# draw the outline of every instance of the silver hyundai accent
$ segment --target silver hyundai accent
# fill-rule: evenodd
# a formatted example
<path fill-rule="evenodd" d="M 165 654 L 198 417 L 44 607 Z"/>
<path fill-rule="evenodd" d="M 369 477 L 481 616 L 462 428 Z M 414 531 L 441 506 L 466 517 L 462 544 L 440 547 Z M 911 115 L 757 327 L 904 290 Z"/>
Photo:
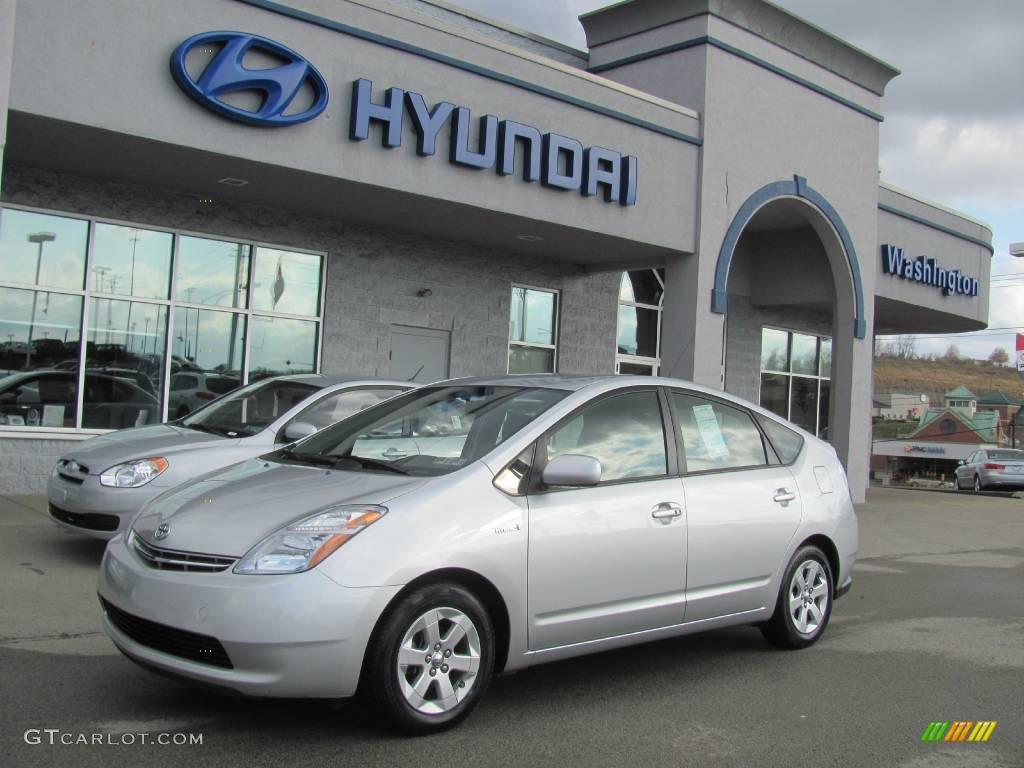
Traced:
<path fill-rule="evenodd" d="M 832 447 L 755 405 L 692 384 L 667 378 L 509 376 L 445 381 L 398 396 L 346 419 L 301 442 L 201 477 L 154 499 L 106 549 L 98 584 L 106 632 L 128 657 L 154 670 L 256 696 L 348 697 L 359 693 L 407 732 L 430 732 L 455 725 L 482 699 L 494 673 L 728 625 L 757 624 L 770 643 L 798 649 L 818 641 L 828 624 L 833 600 L 849 590 L 858 539 L 857 522 L 843 469 Z"/>
<path fill-rule="evenodd" d="M 96 538 L 109 539 L 124 529 L 145 502 L 172 487 L 201 474 L 262 454 L 280 445 L 306 437 L 324 427 L 414 386 L 400 381 L 307 374 L 264 379 L 234 391 L 173 422 L 121 430 L 86 440 L 60 456 L 51 473 L 47 488 L 49 515 L 59 525 Z"/>

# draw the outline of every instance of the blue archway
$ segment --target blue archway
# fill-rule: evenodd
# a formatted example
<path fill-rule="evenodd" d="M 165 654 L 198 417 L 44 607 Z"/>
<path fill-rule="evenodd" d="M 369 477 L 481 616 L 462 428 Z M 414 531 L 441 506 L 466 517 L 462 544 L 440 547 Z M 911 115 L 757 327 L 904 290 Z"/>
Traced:
<path fill-rule="evenodd" d="M 787 197 L 805 200 L 819 210 L 828 221 L 839 238 L 850 270 L 854 291 L 854 335 L 858 340 L 866 337 L 862 280 L 857 255 L 848 231 L 840 216 L 827 199 L 807 184 L 806 178 L 797 175 L 790 181 L 781 181 L 768 184 L 756 191 L 743 203 L 730 224 L 720 250 L 716 266 L 714 286 L 711 299 L 711 311 L 718 314 L 726 314 L 728 305 L 727 284 L 729 271 L 735 248 L 744 229 L 750 220 L 761 207 L 773 200 Z"/>

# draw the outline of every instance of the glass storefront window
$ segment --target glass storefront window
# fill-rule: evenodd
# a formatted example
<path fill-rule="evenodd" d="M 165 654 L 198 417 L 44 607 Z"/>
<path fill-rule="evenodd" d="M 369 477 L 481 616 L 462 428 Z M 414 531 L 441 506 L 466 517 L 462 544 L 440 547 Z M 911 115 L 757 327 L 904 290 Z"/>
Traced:
<path fill-rule="evenodd" d="M 657 270 L 636 270 L 629 272 L 623 272 L 620 284 L 619 300 L 624 302 L 635 303 L 657 306 L 661 305 L 664 292 L 663 280 Z"/>
<path fill-rule="evenodd" d="M 180 418 L 219 396 L 242 385 L 242 360 L 244 352 L 245 316 L 239 313 L 198 309 L 190 307 L 179 307 L 175 310 L 172 340 L 172 368 L 168 413 L 170 418 Z"/>
<path fill-rule="evenodd" d="M 660 312 L 655 309 L 641 308 L 629 305 L 619 304 L 617 352 L 621 354 L 653 358 L 658 357 L 658 334 L 660 319 Z"/>
<path fill-rule="evenodd" d="M 616 371 L 620 374 L 639 373 L 643 375 L 657 375 L 660 365 L 660 341 L 662 318 L 662 305 L 664 297 L 664 274 L 662 269 L 644 269 L 622 273 L 620 283 L 616 343 Z"/>
<path fill-rule="evenodd" d="M 511 325 L 510 340 L 516 342 L 549 345 L 554 345 L 556 293 L 519 287 L 513 287 L 510 320 Z"/>
<path fill-rule="evenodd" d="M 130 296 L 138 298 L 167 299 L 170 281 L 171 252 L 173 237 L 170 233 L 125 226 L 100 223 L 95 225 L 91 272 L 88 280 L 92 292 Z"/>
<path fill-rule="evenodd" d="M 15 427 L 43 427 L 62 428 L 75 426 L 82 304 L 81 297 L 43 291 L 0 288 L 0 426 Z"/>
<path fill-rule="evenodd" d="M 828 432 L 832 339 L 770 328 L 762 328 L 760 405 L 824 439 L 828 439 Z"/>
<path fill-rule="evenodd" d="M 764 408 L 785 418 L 789 417 L 788 411 L 789 393 L 789 377 L 783 375 L 770 373 L 761 373 L 760 405 Z"/>
<path fill-rule="evenodd" d="M 317 366 L 316 355 L 318 326 L 316 322 L 274 317 L 254 316 L 251 321 L 250 359 L 249 363 L 250 381 L 277 375 L 307 373 L 315 372 Z"/>
<path fill-rule="evenodd" d="M 818 341 L 817 337 L 800 334 L 792 334 L 791 351 L 791 369 L 792 373 L 818 375 Z"/>
<path fill-rule="evenodd" d="M 509 348 L 509 374 L 548 373 L 554 372 L 554 350 L 514 345 Z"/>
<path fill-rule="evenodd" d="M 177 261 L 175 297 L 178 301 L 199 304 L 238 308 L 245 308 L 247 304 L 247 284 L 249 271 L 250 247 L 243 244 L 186 236 L 179 237 Z"/>
<path fill-rule="evenodd" d="M 557 308 L 558 294 L 553 291 L 517 286 L 513 286 L 511 296 L 508 372 L 513 373 L 550 373 L 555 371 L 556 348 Z"/>
<path fill-rule="evenodd" d="M 142 227 L 5 207 L 0 209 L 0 428 L 113 430 L 178 418 L 252 380 L 272 375 L 317 371 L 324 256 L 194 235 L 183 235 Z M 282 315 L 299 315 L 310 318 L 301 320 Z"/>
<path fill-rule="evenodd" d="M 319 310 L 322 257 L 318 255 L 293 252 L 270 248 L 258 247 L 256 251 L 253 279 L 252 303 L 255 310 L 316 317 Z"/>
<path fill-rule="evenodd" d="M 789 336 L 787 332 L 765 327 L 762 331 L 761 358 L 761 370 L 766 371 L 789 371 Z"/>
<path fill-rule="evenodd" d="M 78 290 L 83 287 L 89 223 L 83 220 L 4 208 L 0 213 L 0 279 L 6 282 Z"/>
<path fill-rule="evenodd" d="M 167 308 L 161 305 L 119 300 L 92 298 L 89 303 L 89 324 L 86 335 L 86 384 L 82 426 L 86 428 L 113 429 L 161 422 L 162 415 L 162 391 L 167 319 Z M 135 406 L 140 403 L 146 405 L 143 416 Z M 88 380 L 90 372 L 94 374 L 91 387 Z M 130 407 L 120 407 L 129 402 Z"/>

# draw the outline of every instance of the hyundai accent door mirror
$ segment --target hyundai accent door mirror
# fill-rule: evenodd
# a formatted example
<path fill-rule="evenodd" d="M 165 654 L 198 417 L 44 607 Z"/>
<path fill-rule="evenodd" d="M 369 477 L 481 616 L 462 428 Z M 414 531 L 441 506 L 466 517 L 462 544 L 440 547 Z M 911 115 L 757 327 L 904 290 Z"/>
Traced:
<path fill-rule="evenodd" d="M 565 454 L 554 458 L 546 466 L 542 474 L 542 480 L 545 485 L 556 486 L 588 487 L 596 485 L 601 481 L 602 469 L 600 461 L 594 457 L 582 455 Z"/>
<path fill-rule="evenodd" d="M 958 463 L 959 466 L 963 466 L 966 465 L 966 460 L 959 460 Z"/>
<path fill-rule="evenodd" d="M 316 433 L 318 429 L 316 426 L 307 422 L 297 421 L 289 424 L 284 431 L 284 436 L 287 441 L 292 442 L 297 441 Z"/>

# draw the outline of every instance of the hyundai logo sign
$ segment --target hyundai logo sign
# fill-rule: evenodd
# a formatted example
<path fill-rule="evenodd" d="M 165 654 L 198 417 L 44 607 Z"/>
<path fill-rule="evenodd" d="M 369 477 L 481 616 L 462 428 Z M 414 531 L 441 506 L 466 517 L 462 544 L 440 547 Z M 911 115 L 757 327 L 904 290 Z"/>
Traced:
<path fill-rule="evenodd" d="M 182 42 L 172 53 L 170 67 L 173 78 L 187 95 L 203 106 L 229 118 L 255 126 L 275 127 L 291 125 L 311 120 L 325 110 L 329 94 L 326 82 L 319 72 L 304 58 L 284 45 L 257 35 L 228 31 L 214 31 L 195 35 Z M 201 73 L 194 78 L 186 68 L 186 57 L 197 48 L 208 48 L 216 53 Z M 226 102 L 223 97 L 244 91 L 257 91 L 263 95 L 262 103 L 254 112 Z M 285 63 L 268 68 L 254 69 L 244 66 L 243 59 L 250 53 L 262 53 Z M 308 84 L 313 92 L 313 103 L 301 111 L 288 113 L 303 87 Z"/>

